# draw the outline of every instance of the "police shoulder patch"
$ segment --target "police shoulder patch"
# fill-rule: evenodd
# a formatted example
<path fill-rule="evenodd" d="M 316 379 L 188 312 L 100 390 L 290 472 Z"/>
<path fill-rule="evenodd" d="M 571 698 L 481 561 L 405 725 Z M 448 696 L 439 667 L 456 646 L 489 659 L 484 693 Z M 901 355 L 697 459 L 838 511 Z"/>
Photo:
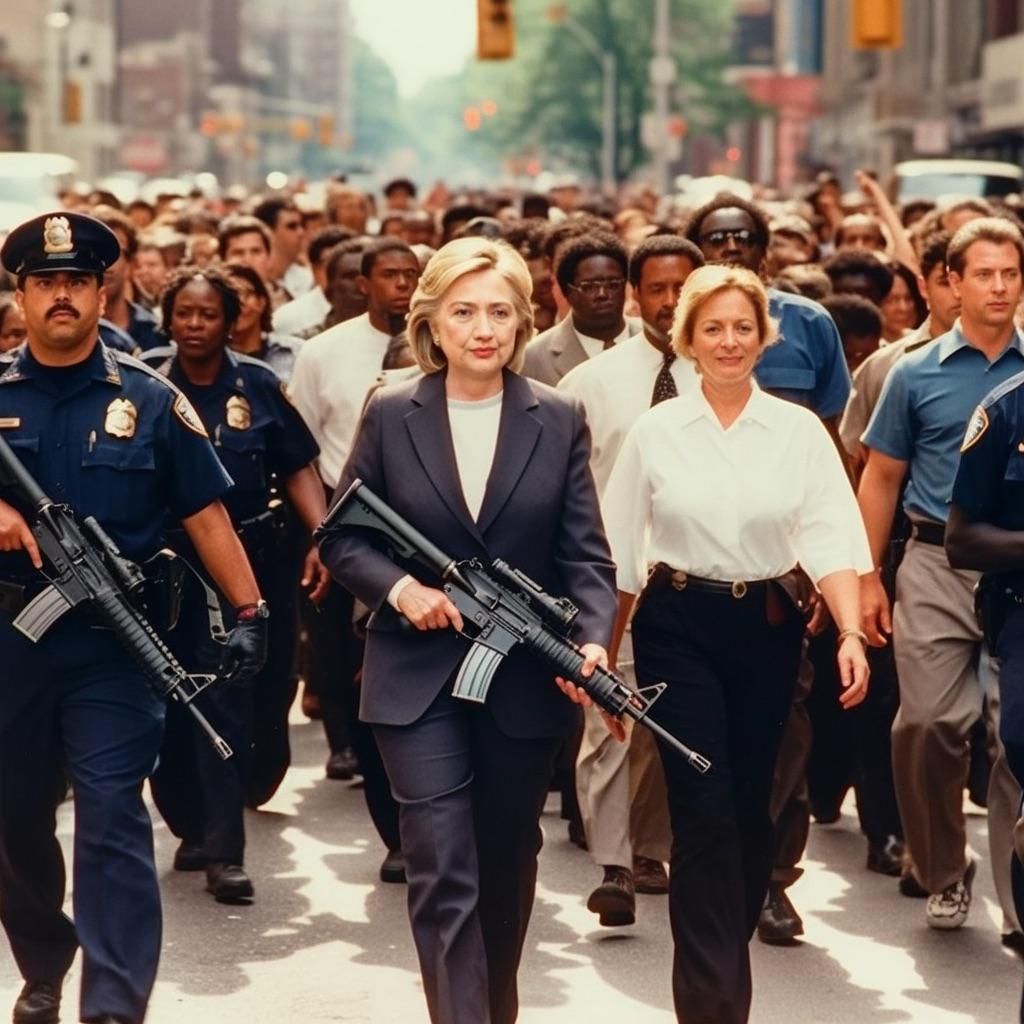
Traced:
<path fill-rule="evenodd" d="M 208 434 L 204 425 L 197 412 L 184 394 L 179 393 L 175 399 L 173 407 L 174 413 L 183 424 L 195 433 L 205 438 Z"/>
<path fill-rule="evenodd" d="M 971 416 L 960 452 L 965 452 L 975 445 L 986 432 L 989 426 L 989 419 L 985 409 L 979 405 Z"/>

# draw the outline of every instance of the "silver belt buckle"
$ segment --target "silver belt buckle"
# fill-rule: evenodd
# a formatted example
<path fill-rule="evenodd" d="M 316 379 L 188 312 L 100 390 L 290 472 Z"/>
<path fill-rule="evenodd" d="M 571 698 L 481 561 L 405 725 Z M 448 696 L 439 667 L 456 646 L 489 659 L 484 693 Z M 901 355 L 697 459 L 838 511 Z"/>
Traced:
<path fill-rule="evenodd" d="M 672 573 L 670 579 L 671 585 L 675 590 L 680 591 L 684 590 L 686 588 L 688 581 L 687 575 L 685 572 L 677 570 Z"/>
<path fill-rule="evenodd" d="M 748 593 L 748 587 L 746 581 L 733 581 L 731 588 L 732 596 L 737 599 L 743 598 Z"/>

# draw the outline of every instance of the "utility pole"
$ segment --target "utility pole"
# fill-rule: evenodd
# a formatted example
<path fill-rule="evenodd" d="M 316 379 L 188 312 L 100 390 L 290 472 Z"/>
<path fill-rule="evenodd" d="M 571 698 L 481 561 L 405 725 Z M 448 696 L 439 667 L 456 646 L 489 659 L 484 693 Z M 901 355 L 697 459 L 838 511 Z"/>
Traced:
<path fill-rule="evenodd" d="M 653 150 L 654 187 L 661 196 L 668 192 L 669 138 L 668 134 L 669 90 L 676 77 L 675 63 L 671 56 L 671 41 L 670 0 L 653 0 L 654 8 L 652 51 L 650 70 L 654 104 L 654 123 L 656 127 Z"/>

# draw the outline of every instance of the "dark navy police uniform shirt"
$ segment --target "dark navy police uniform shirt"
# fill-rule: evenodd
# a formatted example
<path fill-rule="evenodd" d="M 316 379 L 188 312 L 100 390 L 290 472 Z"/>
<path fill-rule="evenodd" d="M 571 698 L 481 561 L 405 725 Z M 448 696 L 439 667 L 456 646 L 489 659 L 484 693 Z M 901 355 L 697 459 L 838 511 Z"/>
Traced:
<path fill-rule="evenodd" d="M 80 517 L 94 515 L 129 559 L 146 560 L 162 546 L 167 512 L 175 519 L 190 517 L 226 493 L 231 484 L 194 409 L 176 388 L 142 363 L 98 343 L 87 360 L 73 367 L 46 367 L 35 360 L 27 345 L 0 357 L 0 431 L 44 491 L 55 501 L 68 503 Z M 0 554 L 0 579 L 22 579 L 35 573 L 23 552 Z"/>
<path fill-rule="evenodd" d="M 1005 530 L 1024 531 L 1024 372 L 1015 375 L 988 394 L 971 417 L 963 443 L 951 501 L 963 510 L 972 521 L 988 523 Z M 1024 570 L 1011 573 L 1014 583 L 1024 583 Z"/>
<path fill-rule="evenodd" d="M 253 358 L 226 350 L 220 372 L 211 385 L 196 385 L 187 378 L 176 359 L 169 356 L 156 365 L 190 400 L 204 424 L 217 453 L 235 484 L 223 499 L 235 526 L 266 511 L 273 476 L 283 480 L 313 462 L 320 452 L 316 442 L 298 411 L 287 397 L 283 383 L 269 366 Z M 149 359 L 166 349 L 147 354 Z"/>

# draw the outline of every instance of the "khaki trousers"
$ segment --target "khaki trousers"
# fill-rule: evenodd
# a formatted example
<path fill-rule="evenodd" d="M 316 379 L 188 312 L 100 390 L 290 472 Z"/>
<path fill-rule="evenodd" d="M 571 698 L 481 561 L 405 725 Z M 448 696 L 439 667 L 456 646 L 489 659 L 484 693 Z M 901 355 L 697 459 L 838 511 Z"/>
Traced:
<path fill-rule="evenodd" d="M 981 646 L 981 635 L 973 611 L 973 589 L 978 573 L 950 568 L 943 548 L 910 540 L 897 576 L 893 631 L 901 703 L 892 728 L 894 779 L 907 845 L 916 877 L 929 892 L 938 893 L 961 878 L 966 867 L 966 830 L 962 806 L 968 768 L 967 735 L 982 711 L 982 696 L 988 696 L 990 746 L 994 756 L 988 795 L 989 844 L 995 884 L 1007 927 L 1018 928 L 1012 898 L 1009 871 L 1014 826 L 1020 804 L 1020 790 L 1009 771 L 998 737 L 998 668 Z"/>
<path fill-rule="evenodd" d="M 616 865 L 631 868 L 633 854 L 664 862 L 669 860 L 671 841 L 666 790 L 661 762 L 653 736 L 643 725 L 632 727 L 625 743 L 620 743 L 610 736 L 598 711 L 588 707 L 584 713 L 584 729 L 576 767 L 576 789 L 582 820 L 592 858 L 598 865 Z M 631 635 L 628 630 L 622 642 L 618 669 L 628 682 L 634 683 Z"/>

